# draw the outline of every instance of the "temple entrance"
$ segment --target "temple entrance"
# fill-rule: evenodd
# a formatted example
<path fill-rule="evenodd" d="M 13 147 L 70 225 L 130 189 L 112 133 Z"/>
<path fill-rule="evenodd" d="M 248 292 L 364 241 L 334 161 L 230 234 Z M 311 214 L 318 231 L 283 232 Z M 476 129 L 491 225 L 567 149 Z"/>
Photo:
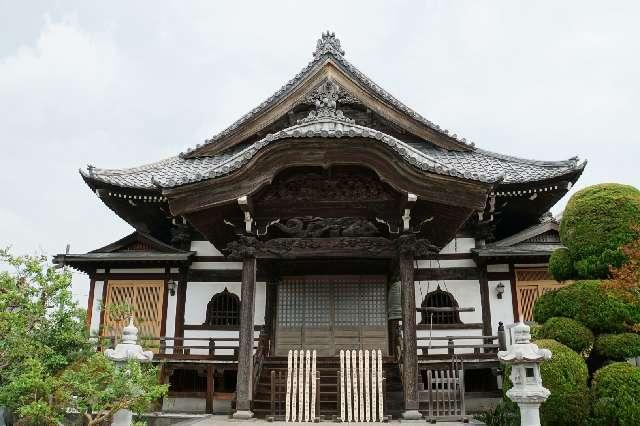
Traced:
<path fill-rule="evenodd" d="M 322 276 L 285 277 L 278 287 L 278 302 L 275 340 L 276 344 L 275 355 L 286 355 L 290 349 L 301 349 L 318 350 L 318 356 L 334 356 L 342 349 L 381 349 L 384 355 L 388 355 L 386 285 L 386 277 L 362 275 L 334 276 Z"/>

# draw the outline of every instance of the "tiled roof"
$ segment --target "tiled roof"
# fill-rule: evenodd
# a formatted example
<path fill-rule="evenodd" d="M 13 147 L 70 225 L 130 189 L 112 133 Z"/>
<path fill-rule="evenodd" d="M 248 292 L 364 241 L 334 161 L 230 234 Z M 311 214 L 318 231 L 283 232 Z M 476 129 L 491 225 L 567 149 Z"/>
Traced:
<path fill-rule="evenodd" d="M 188 149 L 184 154 L 188 155 L 195 150 L 214 143 L 222 138 L 232 134 L 252 118 L 265 111 L 292 92 L 298 85 L 310 75 L 329 58 L 333 59 L 360 83 L 371 90 L 382 99 L 420 123 L 455 140 L 462 146 L 473 147 L 474 144 L 459 136 L 454 132 L 439 126 L 421 115 L 397 99 L 377 84 L 346 59 L 339 40 L 334 33 L 325 32 L 317 42 L 316 49 L 313 54 L 313 59 L 296 75 L 272 95 L 232 124 L 202 144 L 197 145 L 194 149 Z"/>
<path fill-rule="evenodd" d="M 544 162 L 528 160 L 505 156 L 478 149 L 466 152 L 452 151 L 431 147 L 421 143 L 407 143 L 377 130 L 354 124 L 349 119 L 331 118 L 320 118 L 295 125 L 271 135 L 244 147 L 235 147 L 221 154 L 208 157 L 186 158 L 178 156 L 144 166 L 128 169 L 98 169 L 90 166 L 87 171 L 81 170 L 82 175 L 88 178 L 121 187 L 147 189 L 175 187 L 225 175 L 241 167 L 251 159 L 255 154 L 269 145 L 285 139 L 297 140 L 302 144 L 308 137 L 321 138 L 359 137 L 368 139 L 373 143 L 383 144 L 395 152 L 398 156 L 419 169 L 435 173 L 485 182 L 519 183 L 551 179 L 571 172 L 585 166 L 577 164 L 577 159 L 555 162 Z"/>
<path fill-rule="evenodd" d="M 504 239 L 488 244 L 484 247 L 480 248 L 472 249 L 472 251 L 482 257 L 519 256 L 547 256 L 557 249 L 564 247 L 560 241 L 558 233 L 559 225 L 552 216 L 543 215 L 540 222 Z"/>
<path fill-rule="evenodd" d="M 535 161 L 506 156 L 475 148 L 472 144 L 427 120 L 394 98 L 344 59 L 339 40 L 331 33 L 325 33 L 318 42 L 314 57 L 307 67 L 271 97 L 231 126 L 206 142 L 210 144 L 233 132 L 252 117 L 268 108 L 287 94 L 325 59 L 332 57 L 358 80 L 381 98 L 409 116 L 433 129 L 451 137 L 467 148 L 461 151 L 447 150 L 426 142 L 406 142 L 374 129 L 356 124 L 336 109 L 336 103 L 324 98 L 320 105 L 305 118 L 292 126 L 247 145 L 237 145 L 215 155 L 189 156 L 191 152 L 140 167 L 125 169 L 100 169 L 90 166 L 80 173 L 87 179 L 126 188 L 153 189 L 170 188 L 225 175 L 243 166 L 258 152 L 266 146 L 287 139 L 304 143 L 306 138 L 329 138 L 358 137 L 387 146 L 398 156 L 418 169 L 434 173 L 490 183 L 520 183 L 552 179 L 580 169 L 584 164 L 578 165 L 577 158 L 556 162 Z"/>

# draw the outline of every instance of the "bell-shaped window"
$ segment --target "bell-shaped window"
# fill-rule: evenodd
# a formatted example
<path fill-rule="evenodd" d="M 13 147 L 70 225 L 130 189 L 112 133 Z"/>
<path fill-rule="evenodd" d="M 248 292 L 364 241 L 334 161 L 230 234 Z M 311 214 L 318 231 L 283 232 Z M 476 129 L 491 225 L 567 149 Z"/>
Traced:
<path fill-rule="evenodd" d="M 240 322 L 240 299 L 236 294 L 229 292 L 226 287 L 222 292 L 215 294 L 207 304 L 206 319 L 203 325 L 212 326 L 239 326 Z"/>
<path fill-rule="evenodd" d="M 458 306 L 457 302 L 451 293 L 444 291 L 438 286 L 436 290 L 429 293 L 425 296 L 421 306 L 422 308 L 426 308 L 421 311 L 421 324 L 455 324 L 462 323 L 459 316 Z M 430 308 L 435 308 L 432 310 L 428 309 Z"/>

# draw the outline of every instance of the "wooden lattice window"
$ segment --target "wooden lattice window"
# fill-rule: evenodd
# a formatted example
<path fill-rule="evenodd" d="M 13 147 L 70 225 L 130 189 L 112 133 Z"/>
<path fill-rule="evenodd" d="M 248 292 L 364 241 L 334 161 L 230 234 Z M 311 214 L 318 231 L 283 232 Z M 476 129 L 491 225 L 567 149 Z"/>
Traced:
<path fill-rule="evenodd" d="M 421 311 L 421 324 L 457 324 L 462 323 L 459 316 L 459 311 L 452 309 L 458 307 L 458 304 L 452 294 L 443 290 L 439 286 L 436 290 L 431 292 L 426 295 L 421 305 L 424 308 L 453 308 L 449 311 L 431 312 Z"/>
<path fill-rule="evenodd" d="M 125 325 L 128 321 L 129 313 L 133 317 L 135 325 L 139 328 L 139 338 L 159 337 L 161 333 L 164 295 L 164 280 L 109 280 L 107 284 L 107 293 L 103 308 L 105 309 L 104 322 L 102 326 L 102 335 L 109 336 L 120 336 Z M 119 307 L 127 306 L 116 314 Z"/>
<path fill-rule="evenodd" d="M 559 289 L 571 283 L 567 282 L 560 283 L 554 280 L 546 268 L 522 268 L 515 271 L 517 296 L 518 314 L 519 318 L 516 318 L 516 320 L 520 319 L 524 321 L 533 321 L 533 308 L 539 296 L 547 292 Z"/>
<path fill-rule="evenodd" d="M 229 292 L 226 286 L 223 291 L 215 294 L 207 304 L 206 318 L 203 325 L 212 326 L 240 326 L 240 299 L 236 294 Z"/>

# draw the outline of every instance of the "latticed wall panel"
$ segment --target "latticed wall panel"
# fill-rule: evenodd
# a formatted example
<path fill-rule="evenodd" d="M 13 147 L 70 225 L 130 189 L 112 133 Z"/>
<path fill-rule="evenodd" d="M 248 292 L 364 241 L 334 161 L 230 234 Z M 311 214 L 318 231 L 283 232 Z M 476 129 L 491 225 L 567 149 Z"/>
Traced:
<path fill-rule="evenodd" d="M 518 313 L 521 320 L 526 321 L 533 321 L 533 308 L 538 297 L 547 292 L 558 289 L 571 283 L 567 282 L 560 283 L 554 280 L 549 273 L 547 268 L 527 268 L 525 269 L 516 269 L 515 273 L 516 277 L 516 284 L 518 308 Z"/>
<path fill-rule="evenodd" d="M 300 276 L 298 277 L 285 277 L 278 287 L 278 297 L 276 341 L 276 354 L 286 354 L 289 349 L 315 349 L 321 357 L 334 355 L 341 349 L 385 349 L 387 345 L 386 314 L 386 277 L 370 276 Z"/>
<path fill-rule="evenodd" d="M 110 309 L 116 305 L 127 305 L 131 307 L 135 325 L 139 328 L 139 338 L 156 337 L 161 335 L 164 293 L 164 281 L 160 280 L 109 280 L 107 286 L 107 293 L 103 308 L 105 309 L 104 322 L 102 329 L 102 335 L 108 335 L 120 337 L 125 323 L 128 319 L 123 316 L 110 313 Z"/>

